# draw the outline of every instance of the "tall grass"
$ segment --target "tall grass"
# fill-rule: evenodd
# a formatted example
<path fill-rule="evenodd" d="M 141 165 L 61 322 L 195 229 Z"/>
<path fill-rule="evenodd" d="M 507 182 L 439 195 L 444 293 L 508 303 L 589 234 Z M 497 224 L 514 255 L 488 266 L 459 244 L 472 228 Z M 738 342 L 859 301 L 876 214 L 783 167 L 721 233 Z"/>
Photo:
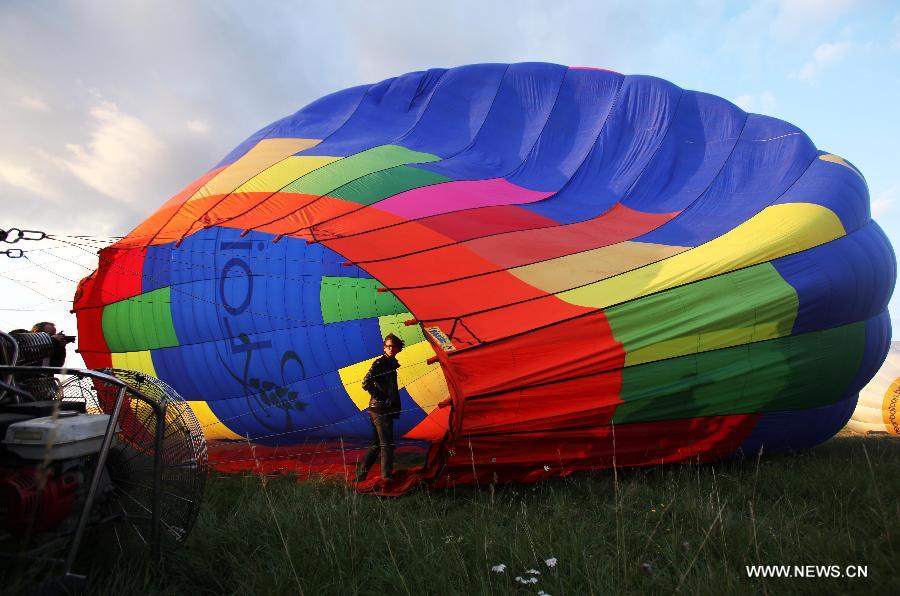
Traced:
<path fill-rule="evenodd" d="M 94 566 L 91 588 L 94 593 L 149 594 L 523 594 L 700 593 L 895 593 L 900 507 L 900 440 L 842 436 L 806 453 L 720 463 L 611 471 L 528 486 L 491 486 L 419 493 L 395 500 L 360 495 L 340 484 L 275 479 L 262 483 L 259 477 L 214 476 L 198 523 L 184 548 L 168 556 L 156 570 L 139 558 Z M 757 564 L 868 566 L 868 579 L 748 579 L 744 566 Z M 491 571 L 499 563 L 507 566 L 504 572 Z"/>

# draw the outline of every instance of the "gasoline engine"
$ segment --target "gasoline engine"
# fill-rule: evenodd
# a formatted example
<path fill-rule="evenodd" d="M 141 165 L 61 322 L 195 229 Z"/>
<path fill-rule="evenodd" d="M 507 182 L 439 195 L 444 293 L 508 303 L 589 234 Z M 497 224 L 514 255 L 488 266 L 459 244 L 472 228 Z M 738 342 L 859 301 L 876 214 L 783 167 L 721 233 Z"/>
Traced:
<path fill-rule="evenodd" d="M 63 565 L 63 575 L 73 577 L 72 569 L 85 534 L 90 531 L 120 550 L 147 549 L 155 557 L 165 548 L 184 542 L 196 518 L 207 475 L 206 447 L 201 427 L 185 401 L 171 387 L 151 376 L 133 371 L 114 369 L 99 371 L 42 367 L 53 348 L 53 339 L 46 333 L 0 333 L 0 559 L 50 559 Z M 61 384 L 56 376 L 67 376 Z"/>
<path fill-rule="evenodd" d="M 88 415 L 75 403 L 67 404 L 51 401 L 38 401 L 29 403 L 0 405 L 0 435 L 4 436 L 0 450 L 0 516 L 4 521 L 4 529 L 17 537 L 53 530 L 70 530 L 64 524 L 73 525 L 71 515 L 84 500 L 86 486 L 85 481 L 92 472 L 89 462 L 98 454 L 109 420 L 109 415 Z M 108 492 L 108 480 L 103 487 L 103 493 Z"/>

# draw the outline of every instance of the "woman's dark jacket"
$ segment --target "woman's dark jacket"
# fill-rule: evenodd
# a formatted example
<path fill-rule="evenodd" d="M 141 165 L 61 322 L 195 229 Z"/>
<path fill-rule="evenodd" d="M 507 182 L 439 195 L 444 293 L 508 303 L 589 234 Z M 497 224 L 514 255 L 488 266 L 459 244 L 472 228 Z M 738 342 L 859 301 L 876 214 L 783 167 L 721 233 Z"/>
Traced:
<path fill-rule="evenodd" d="M 397 359 L 382 355 L 375 360 L 363 381 L 362 386 L 370 395 L 369 411 L 381 415 L 388 415 L 394 418 L 400 418 L 401 404 L 396 371 L 400 366 Z"/>

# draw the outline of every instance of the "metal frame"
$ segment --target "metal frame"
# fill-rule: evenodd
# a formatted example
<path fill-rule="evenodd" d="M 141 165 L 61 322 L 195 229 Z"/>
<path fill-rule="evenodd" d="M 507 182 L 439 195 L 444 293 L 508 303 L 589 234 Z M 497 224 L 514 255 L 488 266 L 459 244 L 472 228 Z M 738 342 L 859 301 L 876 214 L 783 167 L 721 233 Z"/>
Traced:
<path fill-rule="evenodd" d="M 51 558 L 52 561 L 63 564 L 63 580 L 80 580 L 85 578 L 72 572 L 96 497 L 101 477 L 116 430 L 125 396 L 128 394 L 149 405 L 157 417 L 157 424 L 155 442 L 153 489 L 152 494 L 151 529 L 150 548 L 152 557 L 157 560 L 160 556 L 161 526 L 159 504 L 161 496 L 162 450 L 165 431 L 165 421 L 166 405 L 156 402 L 117 378 L 98 371 L 79 369 L 48 367 L 14 366 L 0 365 L 0 376 L 11 375 L 18 373 L 35 373 L 51 375 L 66 375 L 103 381 L 119 388 L 110 418 L 94 468 L 89 488 L 67 554 L 65 558 Z"/>
<path fill-rule="evenodd" d="M 12 354 L 8 361 L 14 364 L 18 361 L 19 349 L 18 342 L 10 335 L 0 330 L 0 339 L 8 343 L 12 347 L 11 350 Z M 8 387 L 13 381 L 12 374 L 3 375 L 3 385 L 0 389 L 0 397 L 2 397 L 7 390 L 12 390 L 16 392 L 15 388 Z M 4 347 L 0 344 L 0 355 L 6 356 Z"/>

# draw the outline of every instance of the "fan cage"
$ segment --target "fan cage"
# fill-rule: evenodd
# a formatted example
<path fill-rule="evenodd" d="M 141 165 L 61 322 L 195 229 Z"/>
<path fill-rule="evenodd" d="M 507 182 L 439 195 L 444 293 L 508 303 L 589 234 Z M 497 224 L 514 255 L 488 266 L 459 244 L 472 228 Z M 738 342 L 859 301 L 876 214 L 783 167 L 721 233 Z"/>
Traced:
<path fill-rule="evenodd" d="M 159 496 L 158 507 L 161 526 L 161 547 L 171 546 L 185 541 L 197 519 L 208 473 L 208 457 L 206 444 L 200 423 L 186 401 L 171 387 L 159 379 L 137 371 L 118 369 L 103 369 L 103 373 L 113 376 L 143 396 L 161 406 L 164 413 L 163 435 L 160 451 Z M 154 469 L 159 421 L 153 406 L 126 391 L 120 411 L 115 438 L 107 459 L 106 470 L 113 489 L 113 498 L 107 500 L 108 513 L 127 521 L 117 533 L 116 540 L 150 544 L 153 507 Z M 101 379 L 72 376 L 60 385 L 59 397 L 63 402 L 83 402 L 86 413 L 111 415 L 120 387 Z"/>

